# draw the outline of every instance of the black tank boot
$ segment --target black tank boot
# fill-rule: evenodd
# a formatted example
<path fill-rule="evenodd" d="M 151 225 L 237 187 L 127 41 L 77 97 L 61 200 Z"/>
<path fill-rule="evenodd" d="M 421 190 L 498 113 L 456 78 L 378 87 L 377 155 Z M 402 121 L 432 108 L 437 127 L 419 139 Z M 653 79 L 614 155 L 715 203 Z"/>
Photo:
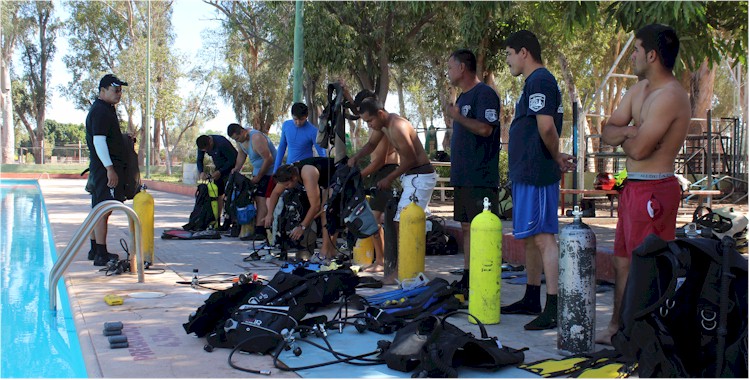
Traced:
<path fill-rule="evenodd" d="M 553 329 L 557 327 L 558 296 L 547 294 L 547 298 L 544 310 L 539 316 L 524 326 L 525 330 L 540 330 Z"/>
<path fill-rule="evenodd" d="M 539 299 L 541 285 L 531 285 L 527 284 L 526 291 L 522 299 L 510 305 L 501 307 L 501 314 L 516 314 L 535 315 L 539 315 L 541 311 L 541 307 Z"/>

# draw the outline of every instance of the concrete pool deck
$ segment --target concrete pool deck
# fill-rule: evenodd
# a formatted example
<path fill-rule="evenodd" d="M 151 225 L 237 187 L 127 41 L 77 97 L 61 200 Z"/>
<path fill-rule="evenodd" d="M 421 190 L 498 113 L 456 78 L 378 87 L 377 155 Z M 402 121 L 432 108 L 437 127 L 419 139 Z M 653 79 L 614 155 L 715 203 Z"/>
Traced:
<path fill-rule="evenodd" d="M 161 231 L 170 228 L 178 228 L 186 222 L 194 203 L 194 197 L 158 191 L 150 191 L 155 200 L 155 263 L 145 276 L 145 283 L 138 283 L 135 274 L 106 276 L 87 259 L 88 243 L 76 254 L 76 258 L 64 275 L 89 377 L 122 378 L 199 378 L 266 377 L 232 369 L 227 363 L 228 350 L 219 349 L 207 353 L 203 348 L 205 340 L 185 333 L 182 324 L 187 322 L 189 314 L 201 306 L 212 291 L 176 283 L 192 279 L 194 269 L 198 269 L 198 275 L 257 273 L 268 280 L 279 270 L 279 263 L 247 262 L 242 260 L 250 252 L 249 243 L 235 238 L 184 241 L 160 239 Z M 44 197 L 58 252 L 63 250 L 90 210 L 90 197 L 84 190 L 85 180 L 71 179 L 45 179 L 39 181 Z M 489 335 L 498 337 L 503 344 L 516 348 L 528 347 L 526 362 L 561 356 L 556 348 L 557 330 L 525 331 L 522 326 L 533 318 L 529 316 L 503 315 L 500 324 L 487 326 Z M 460 277 L 449 273 L 463 267 L 463 255 L 452 256 L 427 256 L 425 273 L 428 278 L 441 277 L 452 282 Z M 121 238 L 129 243 L 130 239 L 125 213 L 116 212 L 110 217 L 108 243 L 109 251 L 125 256 L 119 242 Z M 271 377 L 299 377 L 295 373 L 278 370 L 273 367 L 271 356 L 235 355 L 234 362 L 245 367 L 272 369 Z M 121 321 L 131 347 L 123 349 L 110 349 L 107 338 L 102 333 L 104 322 Z M 612 247 L 616 218 L 586 218 L 586 222 L 594 228 L 600 245 Z M 602 328 L 610 320 L 612 307 L 612 291 L 610 286 L 601 286 L 597 298 L 596 325 Z M 508 304 L 520 298 L 525 290 L 525 285 L 512 285 L 503 280 L 501 303 Z M 447 217 L 453 215 L 450 203 L 435 203 L 431 208 L 435 214 Z M 103 300 L 108 293 L 120 296 L 124 299 L 123 305 L 109 306 Z M 457 316 L 450 321 L 469 332 L 477 330 L 464 319 Z M 357 289 L 359 294 L 372 294 L 394 289 L 394 285 L 378 289 Z M 682 212 L 678 223 L 688 222 L 691 216 Z M 140 298 L 154 293 L 164 293 L 161 298 Z M 561 218 L 561 224 L 569 223 L 572 218 Z M 505 223 L 504 232 L 510 232 L 510 223 Z M 216 284 L 223 288 L 229 284 Z"/>

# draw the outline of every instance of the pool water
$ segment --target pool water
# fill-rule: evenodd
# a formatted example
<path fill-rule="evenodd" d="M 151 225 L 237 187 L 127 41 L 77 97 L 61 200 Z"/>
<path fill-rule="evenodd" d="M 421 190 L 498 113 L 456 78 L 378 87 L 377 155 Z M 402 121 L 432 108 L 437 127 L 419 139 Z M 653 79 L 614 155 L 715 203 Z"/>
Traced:
<path fill-rule="evenodd" d="M 66 288 L 62 280 L 58 285 L 57 311 L 49 310 L 49 271 L 56 261 L 57 255 L 44 201 L 37 181 L 9 180 L 2 179 L 0 183 L 0 348 L 0 378 L 83 378 L 87 376 L 78 338 L 69 304 Z"/>

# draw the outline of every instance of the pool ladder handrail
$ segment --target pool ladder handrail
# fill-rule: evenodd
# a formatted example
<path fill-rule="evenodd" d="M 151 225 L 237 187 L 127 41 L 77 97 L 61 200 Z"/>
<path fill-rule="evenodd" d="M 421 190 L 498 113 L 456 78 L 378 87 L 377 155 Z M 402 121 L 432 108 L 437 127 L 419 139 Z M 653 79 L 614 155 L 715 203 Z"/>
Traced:
<path fill-rule="evenodd" d="M 111 200 L 98 203 L 91 211 L 81 225 L 74 233 L 69 244 L 58 257 L 57 261 L 50 271 L 49 276 L 50 292 L 49 290 L 50 308 L 53 312 L 56 308 L 57 284 L 64 272 L 70 264 L 83 243 L 86 237 L 90 235 L 94 227 L 102 217 L 106 213 L 116 210 L 120 210 L 124 211 L 128 218 L 131 232 L 133 236 L 132 244 L 135 250 L 136 270 L 139 284 L 144 282 L 144 272 L 141 247 L 141 224 L 138 216 L 133 209 L 118 201 Z"/>

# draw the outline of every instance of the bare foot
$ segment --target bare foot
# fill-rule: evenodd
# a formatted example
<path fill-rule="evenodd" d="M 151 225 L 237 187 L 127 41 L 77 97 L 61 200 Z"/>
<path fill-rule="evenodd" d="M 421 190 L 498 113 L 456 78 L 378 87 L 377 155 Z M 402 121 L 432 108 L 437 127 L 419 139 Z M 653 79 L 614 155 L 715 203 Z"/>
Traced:
<path fill-rule="evenodd" d="M 384 271 L 384 267 L 381 265 L 375 264 L 373 264 L 364 269 L 364 272 L 371 273 L 375 273 L 382 272 Z"/>
<path fill-rule="evenodd" d="M 618 331 L 616 330 L 612 331 L 610 328 L 606 328 L 608 329 L 598 331 L 596 334 L 595 339 L 595 343 L 610 346 L 612 346 L 612 336 Z"/>
<path fill-rule="evenodd" d="M 335 251 L 331 252 L 333 253 L 328 253 L 321 250 L 318 255 L 322 258 L 330 260 L 336 257 L 337 252 Z"/>

